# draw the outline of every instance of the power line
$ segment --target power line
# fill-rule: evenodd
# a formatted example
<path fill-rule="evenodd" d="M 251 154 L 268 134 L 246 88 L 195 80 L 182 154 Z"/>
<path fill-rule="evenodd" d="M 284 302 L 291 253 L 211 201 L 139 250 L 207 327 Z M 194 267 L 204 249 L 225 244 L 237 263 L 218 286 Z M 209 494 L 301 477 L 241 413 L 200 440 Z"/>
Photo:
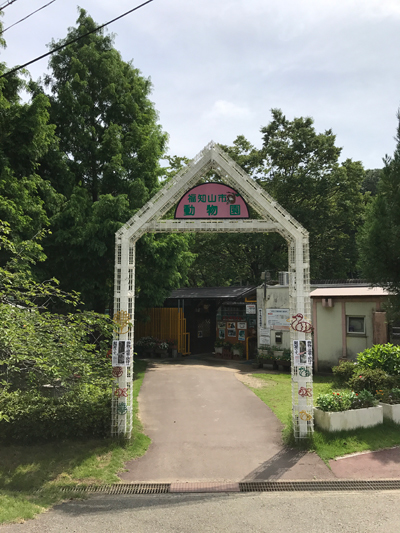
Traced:
<path fill-rule="evenodd" d="M 0 35 L 4 33 L 9 29 L 13 27 L 23 21 L 27 19 L 39 11 L 47 7 L 51 4 L 55 2 L 57 0 L 53 0 L 45 5 L 44 5 L 28 15 L 11 25 L 6 28 L 1 32 L 0 31 Z M 15 1 L 17 0 L 13 0 Z"/>
<path fill-rule="evenodd" d="M 118 20 L 152 2 L 154 0 L 147 0 L 147 1 L 132 9 L 115 18 L 104 24 L 99 26 L 83 35 L 71 40 L 64 44 L 59 46 L 48 52 L 36 58 L 5 73 L 0 76 L 0 78 L 6 77 L 36 62 L 70 45 L 91 34 L 96 32 Z M 13 2 L 17 0 L 11 0 Z"/>
<path fill-rule="evenodd" d="M 9 0 L 9 1 L 1 6 L 0 7 L 0 11 L 14 3 L 17 0 Z"/>

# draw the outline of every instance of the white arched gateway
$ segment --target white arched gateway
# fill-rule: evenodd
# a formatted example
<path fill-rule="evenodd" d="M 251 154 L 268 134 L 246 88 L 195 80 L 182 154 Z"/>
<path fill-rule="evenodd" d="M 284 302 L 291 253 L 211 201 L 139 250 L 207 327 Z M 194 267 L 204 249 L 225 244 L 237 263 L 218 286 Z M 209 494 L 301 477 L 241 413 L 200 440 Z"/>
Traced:
<path fill-rule="evenodd" d="M 201 232 L 264 233 L 277 232 L 287 241 L 289 252 L 289 277 L 290 315 L 310 318 L 309 255 L 308 232 L 216 144 L 211 142 L 185 167 L 175 176 L 141 209 L 116 233 L 115 280 L 115 295 L 114 304 L 115 320 L 121 326 L 113 344 L 113 369 L 114 383 L 112 407 L 112 435 L 124 435 L 130 438 L 132 427 L 132 393 L 131 388 L 133 364 L 129 352 L 133 346 L 134 333 L 135 255 L 135 243 L 144 233 Z M 195 209 L 185 211 L 189 218 L 162 219 L 166 213 L 211 170 L 218 174 L 224 184 L 232 188 L 260 215 L 261 219 L 225 218 L 191 218 Z M 291 330 L 293 427 L 296 438 L 305 438 L 313 429 L 312 404 L 312 379 L 311 326 Z M 308 357 L 300 357 L 305 352 Z M 209 211 L 211 216 L 216 213 Z"/>

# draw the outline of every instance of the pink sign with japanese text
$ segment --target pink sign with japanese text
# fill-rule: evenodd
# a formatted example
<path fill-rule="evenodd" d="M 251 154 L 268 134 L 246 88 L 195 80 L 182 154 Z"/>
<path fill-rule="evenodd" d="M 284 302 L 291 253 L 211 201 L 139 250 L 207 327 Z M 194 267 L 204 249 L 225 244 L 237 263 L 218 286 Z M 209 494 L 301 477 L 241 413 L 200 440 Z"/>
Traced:
<path fill-rule="evenodd" d="M 175 219 L 206 219 L 221 218 L 226 219 L 245 218 L 249 218 L 248 208 L 245 202 L 238 192 L 226 185 L 219 183 L 206 183 L 194 187 L 187 192 L 181 199 L 178 204 L 175 213 Z"/>

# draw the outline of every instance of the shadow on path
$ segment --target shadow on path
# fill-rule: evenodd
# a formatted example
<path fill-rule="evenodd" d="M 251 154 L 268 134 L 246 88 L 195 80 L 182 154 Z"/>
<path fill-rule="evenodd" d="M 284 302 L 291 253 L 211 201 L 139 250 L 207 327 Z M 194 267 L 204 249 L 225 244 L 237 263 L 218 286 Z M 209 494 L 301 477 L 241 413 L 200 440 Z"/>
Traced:
<path fill-rule="evenodd" d="M 293 467 L 308 453 L 306 452 L 288 448 L 284 448 L 247 475 L 242 481 L 248 481 L 273 480 L 281 478 L 283 474 L 290 470 Z"/>

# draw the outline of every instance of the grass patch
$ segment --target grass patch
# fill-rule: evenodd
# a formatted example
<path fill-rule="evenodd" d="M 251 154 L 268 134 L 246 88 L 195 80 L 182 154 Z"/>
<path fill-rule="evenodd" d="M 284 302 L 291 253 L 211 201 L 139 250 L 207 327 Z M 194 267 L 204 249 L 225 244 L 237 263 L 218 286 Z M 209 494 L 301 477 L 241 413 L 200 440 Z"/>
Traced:
<path fill-rule="evenodd" d="M 133 383 L 133 437 L 131 441 L 121 442 L 110 439 L 101 440 L 52 442 L 38 445 L 10 446 L 0 446 L 0 523 L 29 519 L 56 503 L 72 497 L 83 497 L 73 492 L 73 485 L 80 483 L 92 483 L 105 484 L 118 482 L 117 472 L 123 470 L 125 461 L 142 456 L 146 451 L 151 441 L 142 431 L 142 426 L 138 418 L 138 405 L 137 398 L 146 368 L 146 362 L 139 360 L 135 362 L 135 375 Z M 71 492 L 61 494 L 60 489 L 71 485 Z"/>
<path fill-rule="evenodd" d="M 252 389 L 255 394 L 265 403 L 269 406 L 280 421 L 286 426 L 288 423 L 288 417 L 291 417 L 292 405 L 291 380 L 291 375 L 286 373 L 284 374 L 252 374 L 256 377 L 266 382 L 264 387 L 260 389 Z M 320 394 L 330 392 L 333 388 L 333 379 L 329 376 L 319 376 L 317 375 L 313 377 L 313 388 L 314 398 Z"/>
<path fill-rule="evenodd" d="M 400 445 L 400 426 L 388 421 L 381 425 L 370 428 L 361 428 L 356 430 L 331 433 L 322 431 L 315 428 L 312 438 L 295 442 L 293 435 L 291 412 L 292 411 L 291 374 L 252 374 L 256 377 L 265 381 L 265 387 L 258 389 L 252 388 L 253 392 L 271 409 L 284 426 L 283 435 L 284 442 L 289 445 L 308 449 L 317 453 L 327 464 L 329 460 L 348 454 L 371 450 L 371 451 Z M 335 386 L 333 376 L 324 376 L 314 375 L 313 380 L 313 393 L 315 399 L 318 395 L 338 390 Z"/>

